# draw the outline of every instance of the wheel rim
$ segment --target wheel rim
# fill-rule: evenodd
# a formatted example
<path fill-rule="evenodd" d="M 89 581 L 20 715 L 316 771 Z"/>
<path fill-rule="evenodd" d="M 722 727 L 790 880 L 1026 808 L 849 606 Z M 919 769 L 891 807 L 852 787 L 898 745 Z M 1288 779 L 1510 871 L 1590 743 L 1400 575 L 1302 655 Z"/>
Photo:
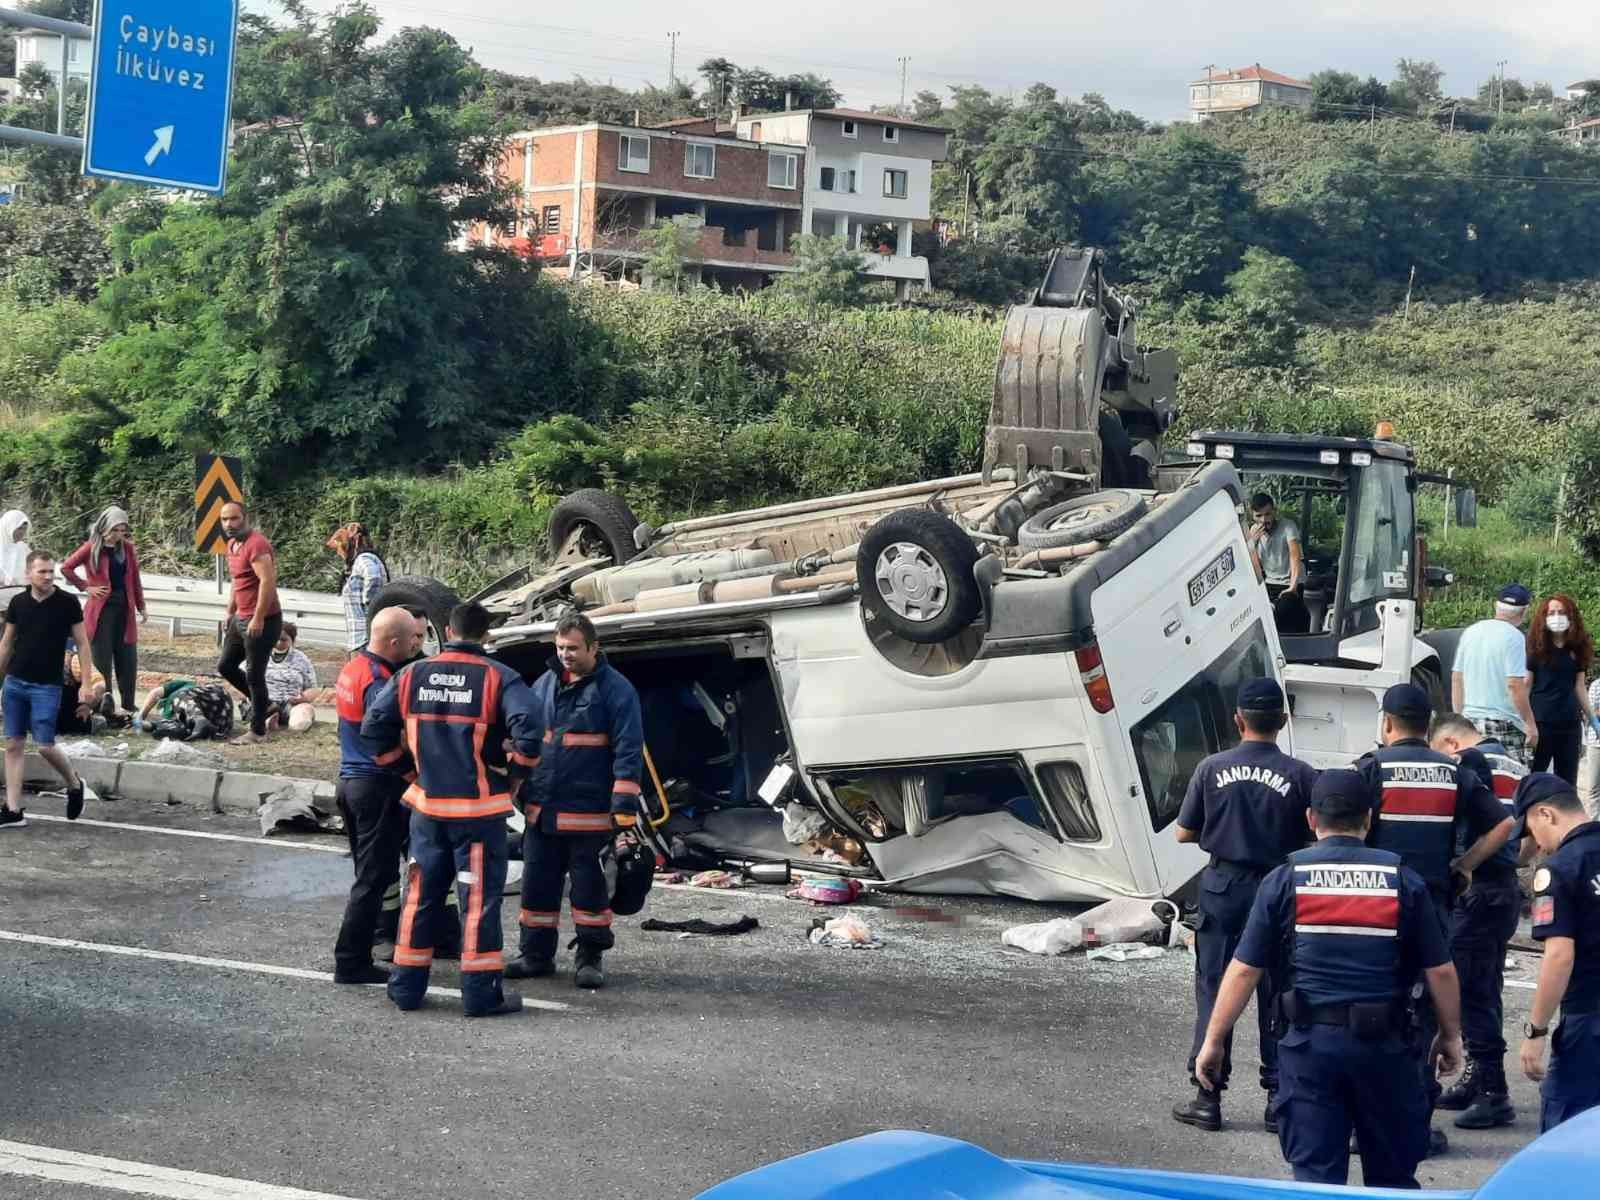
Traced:
<path fill-rule="evenodd" d="M 1053 532 L 1064 532 L 1102 521 L 1116 511 L 1117 506 L 1114 502 L 1102 501 L 1075 508 L 1051 520 L 1046 527 Z"/>
<path fill-rule="evenodd" d="M 434 657 L 442 651 L 444 639 L 441 632 L 432 620 L 425 620 L 423 642 L 421 651 L 425 657 Z"/>
<path fill-rule="evenodd" d="M 924 548 L 914 543 L 896 542 L 886 547 L 878 557 L 875 574 L 879 593 L 892 612 L 909 621 L 926 622 L 937 619 L 949 605 L 949 585 L 945 572 L 936 559 Z"/>
<path fill-rule="evenodd" d="M 579 532 L 579 548 L 582 555 L 587 558 L 604 557 L 613 557 L 611 547 L 602 530 L 591 522 L 584 521 L 578 523 L 576 527 Z"/>

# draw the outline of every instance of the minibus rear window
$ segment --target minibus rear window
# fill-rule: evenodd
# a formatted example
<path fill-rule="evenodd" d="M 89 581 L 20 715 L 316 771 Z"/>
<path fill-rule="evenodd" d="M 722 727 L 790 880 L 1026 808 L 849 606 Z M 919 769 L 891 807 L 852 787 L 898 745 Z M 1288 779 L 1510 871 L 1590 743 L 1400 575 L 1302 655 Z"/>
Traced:
<path fill-rule="evenodd" d="M 1247 679 L 1270 675 L 1270 652 L 1261 621 L 1256 622 L 1210 665 L 1186 683 L 1134 727 L 1131 736 L 1154 831 L 1160 831 L 1175 820 L 1194 771 L 1205 757 L 1237 744 L 1238 737 L 1232 717 L 1240 684 Z"/>

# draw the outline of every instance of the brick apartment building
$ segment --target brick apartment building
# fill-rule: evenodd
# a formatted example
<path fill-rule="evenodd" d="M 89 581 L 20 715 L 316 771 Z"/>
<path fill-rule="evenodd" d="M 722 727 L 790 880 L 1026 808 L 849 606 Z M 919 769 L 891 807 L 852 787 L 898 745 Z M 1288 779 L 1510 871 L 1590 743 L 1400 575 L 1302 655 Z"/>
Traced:
<path fill-rule="evenodd" d="M 473 228 L 472 241 L 510 244 L 550 266 L 564 265 L 575 274 L 638 279 L 650 251 L 640 236 L 658 220 L 687 216 L 700 227 L 689 258 L 702 281 L 728 288 L 760 288 L 775 275 L 794 268 L 793 241 L 802 228 L 805 151 L 802 146 L 761 143 L 715 132 L 715 122 L 706 119 L 650 128 L 595 123 L 529 131 L 514 135 L 501 171 L 522 190 L 523 210 L 516 230 Z"/>
<path fill-rule="evenodd" d="M 475 243 L 508 245 L 574 276 L 641 279 L 650 250 L 642 235 L 659 220 L 683 217 L 699 227 L 688 258 L 701 281 L 727 288 L 756 289 L 795 267 L 793 240 L 804 231 L 845 238 L 850 247 L 867 254 L 866 274 L 895 281 L 902 296 L 928 282 L 928 261 L 911 253 L 914 225 L 930 220 L 931 164 L 946 157 L 947 133 L 939 128 L 888 116 L 838 109 L 741 116 L 726 124 L 714 118 L 686 118 L 651 127 L 593 123 L 515 133 L 500 171 L 523 195 L 515 229 L 473 228 L 466 237 Z"/>

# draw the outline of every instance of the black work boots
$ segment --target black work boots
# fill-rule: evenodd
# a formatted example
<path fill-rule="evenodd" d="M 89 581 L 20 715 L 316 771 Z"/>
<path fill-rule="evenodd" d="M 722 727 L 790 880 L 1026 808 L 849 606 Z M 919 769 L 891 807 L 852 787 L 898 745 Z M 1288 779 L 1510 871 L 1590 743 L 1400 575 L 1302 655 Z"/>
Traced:
<path fill-rule="evenodd" d="M 516 980 L 547 977 L 555 973 L 554 959 L 534 957 L 519 956 L 505 961 L 503 974 L 506 979 Z"/>
<path fill-rule="evenodd" d="M 576 951 L 576 969 L 574 982 L 577 987 L 587 989 L 597 989 L 604 986 L 605 979 L 602 967 L 602 951 L 580 944 Z"/>
<path fill-rule="evenodd" d="M 1457 1128 L 1472 1130 L 1488 1129 L 1511 1125 L 1515 1119 L 1515 1110 L 1508 1097 L 1503 1068 L 1494 1063 L 1485 1065 L 1469 1058 L 1460 1080 L 1442 1094 L 1437 1108 L 1460 1112 L 1454 1123 Z"/>
<path fill-rule="evenodd" d="M 1219 1095 L 1202 1089 L 1197 1089 L 1196 1097 L 1184 1104 L 1175 1106 L 1172 1111 L 1173 1118 L 1181 1123 L 1212 1132 L 1221 1131 L 1222 1121 Z"/>
<path fill-rule="evenodd" d="M 1436 1106 L 1439 1109 L 1458 1112 L 1467 1109 L 1477 1097 L 1479 1089 L 1479 1067 L 1477 1061 L 1469 1058 L 1459 1079 L 1441 1094 Z"/>

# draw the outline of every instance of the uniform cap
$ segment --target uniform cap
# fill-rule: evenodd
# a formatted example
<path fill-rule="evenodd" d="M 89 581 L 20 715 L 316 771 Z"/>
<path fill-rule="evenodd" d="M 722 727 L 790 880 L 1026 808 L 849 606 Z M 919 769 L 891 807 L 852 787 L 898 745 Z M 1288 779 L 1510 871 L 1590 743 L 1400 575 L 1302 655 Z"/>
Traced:
<path fill-rule="evenodd" d="M 1284 694 L 1277 681 L 1271 678 L 1256 678 L 1245 681 L 1239 688 L 1236 705 L 1239 710 L 1261 712 L 1283 712 L 1285 708 Z"/>
<path fill-rule="evenodd" d="M 1385 693 L 1382 703 L 1382 711 L 1389 714 L 1416 721 L 1426 721 L 1432 716 L 1432 705 L 1426 692 L 1419 686 L 1409 683 L 1392 685 Z"/>
<path fill-rule="evenodd" d="M 1309 805 L 1315 813 L 1338 820 L 1354 818 L 1370 812 L 1373 808 L 1371 788 L 1363 775 L 1355 771 L 1346 769 L 1333 769 L 1320 772 L 1313 786 Z"/>
<path fill-rule="evenodd" d="M 1572 785 L 1557 775 L 1547 772 L 1531 772 L 1519 782 L 1514 797 L 1514 814 L 1516 821 L 1511 834 L 1511 843 L 1514 844 L 1526 835 L 1526 815 L 1538 803 L 1555 801 L 1565 797 L 1575 797 L 1576 793 Z"/>
<path fill-rule="evenodd" d="M 1502 587 L 1497 594 L 1497 599 L 1500 603 L 1513 607 L 1526 607 L 1531 603 L 1532 597 L 1530 591 L 1523 585 L 1513 582 Z"/>

